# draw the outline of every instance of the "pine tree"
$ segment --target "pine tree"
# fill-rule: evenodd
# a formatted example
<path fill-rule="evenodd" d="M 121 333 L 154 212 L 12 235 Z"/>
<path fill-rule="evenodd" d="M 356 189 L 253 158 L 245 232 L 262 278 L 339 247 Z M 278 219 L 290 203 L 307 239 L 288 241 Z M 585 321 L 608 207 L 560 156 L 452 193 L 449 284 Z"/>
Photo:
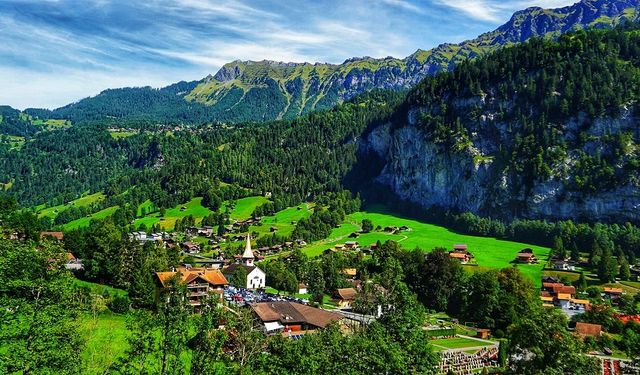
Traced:
<path fill-rule="evenodd" d="M 588 286 L 586 280 L 584 272 L 581 272 L 580 275 L 579 279 L 575 282 L 574 286 L 579 290 L 581 291 L 585 291 Z"/>
<path fill-rule="evenodd" d="M 566 250 L 563 243 L 562 238 L 559 236 L 555 236 L 553 245 L 552 250 L 553 255 L 557 258 L 562 260 L 566 259 Z"/>
<path fill-rule="evenodd" d="M 630 271 L 629 263 L 627 261 L 626 256 L 622 255 L 618 257 L 619 271 L 619 277 L 623 280 L 629 280 L 631 276 Z"/>

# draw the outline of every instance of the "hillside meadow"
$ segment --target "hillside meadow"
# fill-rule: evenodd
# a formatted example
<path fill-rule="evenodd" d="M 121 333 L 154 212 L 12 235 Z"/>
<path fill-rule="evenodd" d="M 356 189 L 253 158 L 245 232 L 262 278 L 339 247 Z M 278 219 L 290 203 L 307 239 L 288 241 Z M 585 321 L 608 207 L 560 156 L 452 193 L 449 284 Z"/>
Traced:
<path fill-rule="evenodd" d="M 358 241 L 361 246 L 368 246 L 379 241 L 384 242 L 388 240 L 397 241 L 405 250 L 411 250 L 418 247 L 427 252 L 439 246 L 451 250 L 454 244 L 467 244 L 469 250 L 475 257 L 477 266 L 465 266 L 470 271 L 477 269 L 493 269 L 513 266 L 515 257 L 519 251 L 525 248 L 531 248 L 540 260 L 539 264 L 526 265 L 520 264 L 515 265 L 539 286 L 543 268 L 549 255 L 549 248 L 493 238 L 472 236 L 458 233 L 443 227 L 422 222 L 393 213 L 382 206 L 373 206 L 365 210 L 348 215 L 346 221 L 339 227 L 334 229 L 328 238 L 311 244 L 304 249 L 309 256 L 317 256 L 327 249 L 350 240 Z M 400 227 L 405 225 L 410 229 L 394 234 L 375 230 L 370 233 L 362 234 L 356 239 L 349 238 L 350 233 L 360 231 L 360 224 L 364 218 L 371 220 L 375 228 L 379 226 L 383 229 L 388 226 Z"/>

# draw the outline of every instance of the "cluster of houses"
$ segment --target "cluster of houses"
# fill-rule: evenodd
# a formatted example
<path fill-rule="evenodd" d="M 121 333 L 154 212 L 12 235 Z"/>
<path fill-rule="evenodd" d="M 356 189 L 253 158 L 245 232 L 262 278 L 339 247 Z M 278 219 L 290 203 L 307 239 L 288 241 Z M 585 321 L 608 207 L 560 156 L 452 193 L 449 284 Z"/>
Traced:
<path fill-rule="evenodd" d="M 192 240 L 193 237 L 203 237 L 208 239 L 206 243 L 210 246 L 213 251 L 221 251 L 221 244 L 231 241 L 242 241 L 245 239 L 243 235 L 235 235 L 228 233 L 218 235 L 212 226 L 203 226 L 199 227 L 190 227 L 185 229 L 184 234 L 186 239 L 179 241 L 182 236 L 177 233 L 170 233 L 164 232 L 147 234 L 145 231 L 137 231 L 129 234 L 130 240 L 142 243 L 149 242 L 155 242 L 160 243 L 169 248 L 180 247 L 185 254 L 198 254 L 203 250 L 201 244 Z M 277 254 L 282 251 L 287 251 L 297 247 L 302 247 L 308 244 L 302 239 L 298 239 L 294 241 L 286 241 L 281 244 L 261 247 L 256 251 L 256 256 L 259 261 L 265 256 Z M 230 231 L 242 230 L 247 225 L 260 225 L 260 218 L 252 218 L 245 221 L 238 221 L 226 227 Z M 236 260 L 241 258 L 237 255 Z"/>
<path fill-rule="evenodd" d="M 542 287 L 540 294 L 540 298 L 544 307 L 561 309 L 564 313 L 570 317 L 577 314 L 586 312 L 590 307 L 590 303 L 587 299 L 577 298 L 576 293 L 576 288 L 570 285 L 566 285 L 554 278 L 548 276 L 543 278 Z M 609 300 L 615 303 L 624 293 L 622 288 L 608 287 L 604 287 L 601 296 L 605 299 Z"/>
<path fill-rule="evenodd" d="M 585 312 L 589 306 L 589 300 L 576 298 L 576 289 L 574 286 L 566 285 L 552 278 L 543 278 L 542 288 L 540 294 L 540 298 L 544 307 L 561 309 L 564 313 L 570 316 Z"/>
<path fill-rule="evenodd" d="M 228 264 L 221 262 L 222 268 L 217 267 L 207 268 L 206 267 L 198 268 L 187 265 L 171 272 L 166 272 L 156 273 L 156 276 L 161 286 L 164 286 L 164 281 L 178 274 L 182 277 L 186 274 L 215 274 L 215 283 L 210 283 L 207 292 L 211 290 L 219 290 L 230 283 L 227 281 L 235 276 L 238 268 L 244 268 L 247 276 L 245 280 L 234 280 L 234 285 L 249 289 L 263 289 L 266 285 L 266 273 L 254 263 L 256 258 L 251 248 L 250 237 L 247 235 L 245 249 L 243 253 L 238 259 L 238 263 Z M 185 283 L 190 284 L 185 278 Z M 206 295 L 197 295 L 201 297 Z"/>

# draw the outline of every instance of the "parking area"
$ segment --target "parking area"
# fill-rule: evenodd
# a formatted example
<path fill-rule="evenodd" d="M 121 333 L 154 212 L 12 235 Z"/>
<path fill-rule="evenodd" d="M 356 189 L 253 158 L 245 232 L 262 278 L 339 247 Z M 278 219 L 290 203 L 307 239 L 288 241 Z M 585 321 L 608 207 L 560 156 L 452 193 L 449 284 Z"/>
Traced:
<path fill-rule="evenodd" d="M 243 306 L 247 304 L 261 302 L 267 302 L 286 301 L 306 304 L 310 301 L 303 299 L 270 293 L 267 293 L 262 290 L 251 290 L 228 285 L 224 290 L 224 298 L 227 303 L 239 306 Z"/>

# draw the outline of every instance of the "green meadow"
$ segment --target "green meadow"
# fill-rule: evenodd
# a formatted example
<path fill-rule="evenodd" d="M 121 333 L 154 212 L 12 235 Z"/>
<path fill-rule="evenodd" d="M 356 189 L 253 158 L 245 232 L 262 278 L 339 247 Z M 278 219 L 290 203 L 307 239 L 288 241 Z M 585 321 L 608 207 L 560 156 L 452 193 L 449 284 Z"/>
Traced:
<path fill-rule="evenodd" d="M 464 267 L 471 271 L 475 269 L 490 269 L 511 267 L 518 252 L 527 247 L 533 249 L 541 263 L 533 265 L 516 265 L 522 272 L 533 280 L 536 285 L 540 283 L 540 278 L 544 264 L 548 258 L 549 248 L 493 238 L 479 237 L 457 233 L 443 227 L 418 221 L 392 213 L 382 206 L 372 206 L 368 210 L 354 213 L 348 216 L 344 224 L 333 230 L 329 238 L 311 244 L 304 249 L 311 256 L 316 256 L 320 254 L 326 249 L 353 239 L 348 235 L 359 230 L 361 221 L 366 218 L 373 222 L 374 227 L 397 226 L 395 227 L 407 226 L 409 230 L 394 234 L 378 231 L 360 235 L 355 241 L 359 242 L 361 246 L 368 246 L 379 241 L 384 242 L 388 240 L 396 241 L 405 249 L 410 250 L 418 247 L 426 251 L 430 251 L 438 246 L 451 250 L 454 244 L 467 244 L 470 252 L 475 256 L 477 267 L 471 266 Z"/>
<path fill-rule="evenodd" d="M 267 234 L 271 234 L 271 228 L 273 227 L 277 228 L 277 234 L 283 236 L 290 236 L 294 230 L 296 225 L 291 222 L 297 222 L 303 218 L 307 218 L 313 213 L 313 204 L 307 203 L 294 207 L 290 207 L 276 213 L 272 216 L 264 216 L 261 221 L 262 225 L 253 227 L 250 230 L 260 233 L 260 236 Z"/>
<path fill-rule="evenodd" d="M 91 220 L 103 219 L 110 216 L 114 214 L 119 207 L 120 206 L 112 206 L 107 208 L 106 208 L 88 216 L 72 221 L 63 225 L 63 230 L 67 231 L 83 227 L 89 226 Z"/>
<path fill-rule="evenodd" d="M 270 201 L 262 196 L 252 196 L 250 197 L 242 198 L 235 201 L 235 205 L 230 213 L 230 218 L 238 220 L 246 220 L 250 218 L 252 213 L 258 207 Z M 231 203 L 226 201 L 221 207 L 221 211 L 225 211 L 226 207 Z"/>
<path fill-rule="evenodd" d="M 472 338 L 462 337 L 455 337 L 453 338 L 438 339 L 430 341 L 430 343 L 433 347 L 434 351 L 438 351 L 450 349 L 457 349 L 477 347 L 487 346 L 491 345 L 490 343 L 482 340 L 477 340 Z"/>
<path fill-rule="evenodd" d="M 132 131 L 109 131 L 110 136 L 115 139 L 118 139 L 130 137 L 134 135 L 138 134 L 138 132 Z"/>
<path fill-rule="evenodd" d="M 155 224 L 159 225 L 163 230 L 173 230 L 177 219 L 180 219 L 190 215 L 196 219 L 196 224 L 200 223 L 204 217 L 211 215 L 214 212 L 202 205 L 202 197 L 196 197 L 188 202 L 176 206 L 165 211 L 165 215 L 161 216 L 159 211 L 149 214 L 142 218 L 136 219 L 134 224 L 137 227 L 143 223 L 148 228 Z M 260 196 L 242 198 L 233 202 L 236 204 L 230 208 L 230 216 L 232 219 L 245 220 L 251 216 L 256 207 L 268 202 L 268 199 Z M 140 215 L 143 207 L 149 212 L 155 205 L 149 200 L 138 206 L 138 212 Z M 224 211 L 228 206 L 232 206 L 231 202 L 224 202 L 220 211 Z"/>
<path fill-rule="evenodd" d="M 123 355 L 128 346 L 127 342 L 127 338 L 129 331 L 126 325 L 127 316 L 112 313 L 108 310 L 94 317 L 90 314 L 86 314 L 79 318 L 77 322 L 80 333 L 85 342 L 84 350 L 82 352 L 81 357 L 83 368 L 81 373 L 86 374 L 98 374 L 107 373 L 108 369 L 119 356 Z"/>
<path fill-rule="evenodd" d="M 53 219 L 60 213 L 71 207 L 85 207 L 102 200 L 105 198 L 104 194 L 100 192 L 93 194 L 85 195 L 79 198 L 64 204 L 45 208 L 41 206 L 36 207 L 38 217 L 43 217 L 47 216 Z"/>
<path fill-rule="evenodd" d="M 202 197 L 197 197 L 185 203 L 166 210 L 164 216 L 160 216 L 160 212 L 156 212 L 146 216 L 135 220 L 135 226 L 137 227 L 143 224 L 148 228 L 157 223 L 163 230 L 171 230 L 174 228 L 176 221 L 190 215 L 196 218 L 196 223 L 199 223 L 203 217 L 210 215 L 212 211 L 202 205 Z"/>

